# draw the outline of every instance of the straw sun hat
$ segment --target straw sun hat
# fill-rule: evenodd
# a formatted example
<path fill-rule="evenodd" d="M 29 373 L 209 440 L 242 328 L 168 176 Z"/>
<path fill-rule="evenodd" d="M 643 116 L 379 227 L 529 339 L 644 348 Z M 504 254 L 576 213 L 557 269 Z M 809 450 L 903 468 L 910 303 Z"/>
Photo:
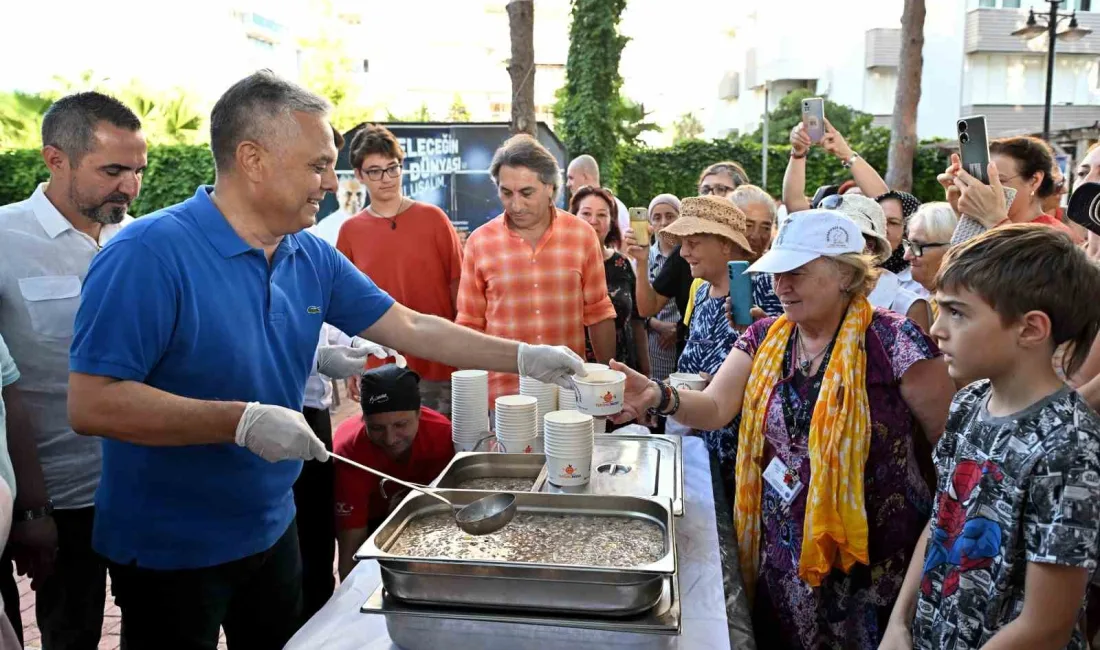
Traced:
<path fill-rule="evenodd" d="M 754 253 L 745 235 L 746 229 L 746 218 L 743 212 L 727 199 L 713 196 L 685 197 L 681 203 L 681 213 L 678 219 L 659 233 L 660 237 L 673 245 L 678 244 L 683 237 L 704 234 L 719 236 L 732 242 L 749 254 Z"/>

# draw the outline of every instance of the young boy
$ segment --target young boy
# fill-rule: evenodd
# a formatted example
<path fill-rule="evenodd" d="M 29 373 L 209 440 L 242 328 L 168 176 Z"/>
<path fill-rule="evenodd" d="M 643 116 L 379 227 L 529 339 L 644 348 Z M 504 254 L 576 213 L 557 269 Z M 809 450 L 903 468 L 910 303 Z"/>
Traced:
<path fill-rule="evenodd" d="M 972 383 L 956 395 L 934 456 L 939 485 L 927 536 L 918 543 L 881 647 L 959 650 L 974 648 L 1088 648 L 1076 624 L 1084 611 L 1085 589 L 1096 568 L 1100 535 L 1100 417 L 1053 372 L 1051 360 L 1055 347 L 1070 340 L 1075 346 L 1066 363 L 1069 376 L 1083 361 L 1100 326 L 1100 272 L 1066 236 L 1043 226 L 1015 225 L 996 229 L 950 250 L 937 280 L 940 314 L 930 332 L 941 348 L 953 379 Z"/>

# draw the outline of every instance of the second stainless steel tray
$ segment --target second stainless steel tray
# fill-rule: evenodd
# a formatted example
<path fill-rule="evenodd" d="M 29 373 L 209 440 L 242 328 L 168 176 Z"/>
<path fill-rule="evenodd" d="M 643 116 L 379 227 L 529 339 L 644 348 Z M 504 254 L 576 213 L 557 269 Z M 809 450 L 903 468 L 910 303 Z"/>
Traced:
<path fill-rule="evenodd" d="M 523 454 L 459 452 L 450 462 L 441 473 L 430 485 L 444 489 L 458 489 L 463 482 L 473 479 L 486 478 L 517 478 L 530 479 L 533 486 L 545 464 L 545 456 L 541 454 Z"/>
<path fill-rule="evenodd" d="M 528 492 L 516 493 L 518 512 L 523 513 L 564 513 L 639 518 L 651 521 L 661 527 L 665 543 L 665 554 L 654 563 L 636 567 L 614 568 L 592 566 L 397 556 L 387 551 L 414 518 L 445 509 L 434 499 L 420 493 L 408 496 L 355 554 L 355 559 L 374 559 L 379 562 L 383 583 L 392 596 L 408 602 L 442 606 L 583 613 L 588 615 L 619 616 L 631 615 L 652 607 L 660 597 L 665 578 L 676 571 L 674 519 L 668 499 L 593 495 L 562 495 Z M 477 490 L 440 491 L 459 507 L 485 495 Z"/>
<path fill-rule="evenodd" d="M 611 433 L 596 436 L 593 453 L 593 472 L 589 483 L 583 486 L 560 488 L 548 482 L 545 469 L 540 473 L 533 490 L 539 492 L 578 494 L 600 494 L 642 496 L 666 496 L 672 500 L 673 513 L 679 517 L 684 513 L 682 440 L 677 436 Z"/>

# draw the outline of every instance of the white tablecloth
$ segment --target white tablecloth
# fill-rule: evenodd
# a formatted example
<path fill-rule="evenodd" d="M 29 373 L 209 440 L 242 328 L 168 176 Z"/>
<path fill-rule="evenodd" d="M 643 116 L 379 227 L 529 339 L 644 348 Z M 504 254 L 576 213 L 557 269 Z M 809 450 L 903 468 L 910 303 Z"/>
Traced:
<path fill-rule="evenodd" d="M 722 582 L 709 460 L 704 444 L 700 438 L 685 437 L 683 441 L 685 482 L 685 514 L 676 521 L 682 618 L 682 635 L 670 638 L 667 647 L 695 650 L 729 650 L 730 645 Z M 360 608 L 380 583 L 379 567 L 373 560 L 359 563 L 329 601 L 287 644 L 285 650 L 398 650 L 387 634 L 385 616 L 361 613 Z M 554 650 L 583 644 L 586 630 L 557 628 Z M 457 642 L 444 650 L 468 650 Z"/>

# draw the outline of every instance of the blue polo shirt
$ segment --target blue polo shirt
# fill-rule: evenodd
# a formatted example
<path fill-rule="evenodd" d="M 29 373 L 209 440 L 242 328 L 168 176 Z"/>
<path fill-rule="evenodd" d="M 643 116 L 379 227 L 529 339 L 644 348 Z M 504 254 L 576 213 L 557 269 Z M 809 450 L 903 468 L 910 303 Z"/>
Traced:
<path fill-rule="evenodd" d="M 238 236 L 208 196 L 210 188 L 201 186 L 192 198 L 138 220 L 124 229 L 96 256 L 88 271 L 76 320 L 70 363 L 71 371 L 140 382 L 173 394 L 203 400 L 253 401 L 300 410 L 323 321 L 353 336 L 376 322 L 395 302 L 330 245 L 306 231 L 284 237 L 270 262 Z M 302 467 L 301 460 L 272 463 L 233 443 L 168 447 L 147 446 L 103 439 L 102 476 L 95 499 L 94 549 L 114 562 L 164 570 L 208 567 L 269 550 L 287 529 L 296 514 L 291 488 Z"/>

